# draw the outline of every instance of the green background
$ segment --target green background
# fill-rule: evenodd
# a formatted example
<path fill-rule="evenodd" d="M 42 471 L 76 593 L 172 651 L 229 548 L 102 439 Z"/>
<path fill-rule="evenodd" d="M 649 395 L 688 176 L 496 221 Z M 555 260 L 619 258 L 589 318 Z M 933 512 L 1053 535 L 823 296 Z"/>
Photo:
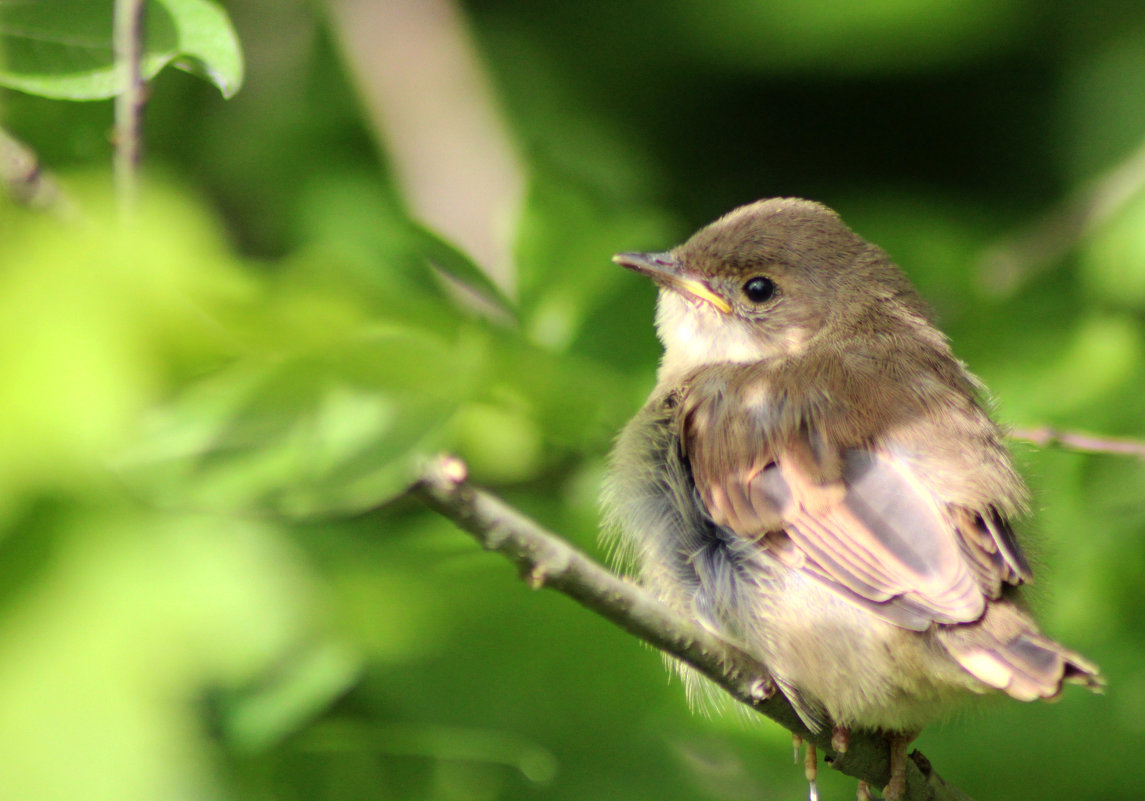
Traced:
<path fill-rule="evenodd" d="M 473 477 L 598 557 L 596 494 L 611 438 L 651 388 L 657 359 L 651 286 L 608 262 L 617 250 L 665 249 L 732 207 L 765 196 L 793 194 L 824 201 L 900 263 L 930 301 L 959 354 L 993 391 L 1002 422 L 1145 437 L 1145 175 L 1145 6 L 1138 2 L 703 0 L 474 1 L 457 5 L 524 183 L 520 214 L 494 224 L 513 242 L 514 311 L 483 316 L 426 267 L 426 255 L 465 277 L 474 267 L 411 203 L 399 156 L 372 122 L 345 36 L 321 2 L 238 0 L 226 4 L 246 53 L 246 85 L 230 100 L 188 73 L 164 69 L 153 82 L 146 123 L 146 177 L 135 226 L 117 226 L 109 182 L 111 103 L 64 103 L 7 91 L 0 95 L 0 125 L 33 148 L 84 210 L 82 225 L 0 204 L 0 796 L 24 799 L 794 799 L 807 792 L 784 731 L 771 723 L 693 715 L 654 652 L 556 593 L 530 590 L 507 564 L 401 494 L 419 455 L 452 448 L 470 460 Z M 943 776 L 977 798 L 1141 798 L 1138 756 L 1145 752 L 1145 462 L 1131 458 L 1014 445 L 1034 492 L 1035 603 L 1048 632 L 1100 663 L 1111 685 L 1103 697 L 1070 689 L 1056 705 L 1003 702 L 927 730 L 917 743 Z M 825 770 L 823 798 L 852 798 L 854 782 Z M 455 125 L 447 103 L 437 125 Z"/>

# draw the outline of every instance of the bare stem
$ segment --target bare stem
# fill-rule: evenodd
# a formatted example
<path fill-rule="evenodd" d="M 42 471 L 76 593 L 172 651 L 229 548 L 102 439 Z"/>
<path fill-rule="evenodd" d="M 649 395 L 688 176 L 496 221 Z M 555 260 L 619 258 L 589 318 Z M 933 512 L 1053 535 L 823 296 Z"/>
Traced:
<path fill-rule="evenodd" d="M 147 90 L 142 71 L 145 25 L 146 0 L 115 0 L 113 37 L 116 63 L 121 80 L 120 90 L 115 99 L 115 148 L 114 171 L 121 208 L 127 213 L 135 206 L 137 192 L 137 176 L 142 150 L 142 117 L 147 98 Z"/>
<path fill-rule="evenodd" d="M 1032 428 L 1011 430 L 1008 435 L 1012 438 L 1027 441 L 1042 447 L 1058 447 L 1093 454 L 1124 455 L 1145 459 L 1145 441 L 1135 439 L 1103 436 L 1074 431 L 1056 429 L 1048 425 Z"/>
<path fill-rule="evenodd" d="M 687 619 L 681 618 L 638 586 L 615 575 L 554 534 L 547 531 L 499 499 L 468 484 L 466 464 L 454 457 L 442 456 L 427 465 L 411 491 L 427 505 L 457 523 L 487 549 L 498 552 L 518 566 L 525 581 L 533 588 L 548 587 L 563 593 L 669 655 L 690 664 L 737 699 L 823 750 L 833 768 L 881 788 L 889 778 L 890 755 L 886 737 L 874 732 L 852 732 L 845 755 L 834 751 L 830 729 L 815 734 L 808 731 L 782 694 L 775 692 L 766 667 L 751 655 Z M 943 781 L 920 753 L 915 752 L 908 764 L 906 801 L 971 801 L 965 794 Z"/>

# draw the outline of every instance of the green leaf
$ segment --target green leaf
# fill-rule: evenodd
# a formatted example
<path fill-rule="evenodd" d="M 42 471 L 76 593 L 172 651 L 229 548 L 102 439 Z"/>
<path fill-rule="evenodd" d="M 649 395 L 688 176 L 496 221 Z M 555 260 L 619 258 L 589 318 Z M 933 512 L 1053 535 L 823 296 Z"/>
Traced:
<path fill-rule="evenodd" d="M 260 681 L 253 687 L 239 688 L 236 692 L 222 693 L 221 703 L 223 724 L 229 740 L 242 752 L 265 750 L 302 726 L 328 706 L 358 678 L 358 659 L 343 646 L 330 642 L 319 642 L 315 646 L 295 655 L 270 676 L 259 676 Z"/>
<path fill-rule="evenodd" d="M 198 700 L 209 692 L 235 694 L 247 687 L 283 685 L 247 716 L 243 733 L 271 737 L 315 712 L 354 671 L 353 659 L 314 630 L 312 606 L 316 591 L 308 570 L 274 527 L 254 521 L 142 512 L 118 501 L 112 488 L 95 504 L 44 504 L 19 535 L 50 540 L 51 556 L 34 579 L 2 607 L 4 630 L 0 645 L 0 707 L 5 711 L 0 733 L 0 766 L 6 798 L 127 800 L 222 797 L 211 769 L 219 743 L 207 737 Z M 77 754 L 61 766 L 60 752 Z M 132 647 L 108 647 L 128 641 Z"/>
<path fill-rule="evenodd" d="M 122 83 L 115 65 L 112 33 L 113 3 L 90 0 L 18 0 L 0 3 L 0 85 L 53 99 L 100 100 L 118 95 Z M 238 91 L 243 79 L 242 56 L 238 38 L 224 9 L 209 0 L 149 0 L 146 11 L 146 38 L 143 66 L 144 77 L 149 80 L 170 64 L 210 81 L 228 98 Z"/>
<path fill-rule="evenodd" d="M 293 516 L 359 511 L 382 504 L 407 489 L 421 458 L 444 446 L 445 425 L 477 381 L 483 358 L 480 341 L 451 342 L 416 329 L 398 326 L 360 327 L 329 343 L 281 356 L 253 356 L 192 386 L 152 416 L 138 440 L 119 462 L 122 476 L 159 504 L 210 509 L 267 509 Z"/>
<path fill-rule="evenodd" d="M 1102 302 L 1117 307 L 1138 309 L 1145 308 L 1145 192 L 1138 191 L 1137 196 L 1128 201 L 1123 209 L 1104 224 L 1089 238 L 1080 254 L 1080 275 L 1087 285 Z"/>
<path fill-rule="evenodd" d="M 31 217 L 3 232 L 0 253 L 0 374 L 6 378 L 0 397 L 0 505 L 4 498 L 85 481 L 104 469 L 107 453 L 121 446 L 140 413 L 181 383 L 181 376 L 197 376 L 228 358 L 240 347 L 234 327 L 260 299 L 257 281 L 225 253 L 216 223 L 201 207 L 158 183 L 147 184 L 148 203 L 139 209 L 138 225 L 123 226 L 107 221 L 115 208 L 108 187 L 74 180 L 68 188 L 85 211 L 85 225 L 64 226 L 45 216 Z"/>
<path fill-rule="evenodd" d="M 358 265 L 358 270 L 374 273 L 375 287 L 370 294 L 387 305 L 386 315 L 408 318 L 418 301 L 434 303 L 434 314 L 456 314 L 455 293 L 449 293 L 441 278 L 443 273 L 466 287 L 499 311 L 513 317 L 516 306 L 489 277 L 486 271 L 455 245 L 411 216 L 396 197 L 385 191 L 375 176 L 334 170 L 325 172 L 303 188 L 301 208 L 295 232 L 311 251 L 318 247 L 326 259 L 334 256 Z M 449 302 L 446 308 L 435 303 L 438 299 Z"/>
<path fill-rule="evenodd" d="M 464 284 L 503 311 L 513 314 L 514 305 L 490 278 L 484 270 L 471 260 L 469 256 L 454 245 L 420 223 L 410 220 L 408 231 L 414 248 L 421 253 L 441 270 L 453 278 Z"/>
<path fill-rule="evenodd" d="M 543 175 L 536 179 L 526 200 L 517 245 L 522 326 L 532 340 L 559 352 L 570 348 L 581 334 L 590 315 L 625 288 L 639 284 L 631 274 L 612 263 L 611 256 L 621 250 L 663 250 L 680 241 L 680 232 L 674 232 L 666 216 L 646 207 L 616 205 L 595 191 L 559 182 L 556 178 Z"/>

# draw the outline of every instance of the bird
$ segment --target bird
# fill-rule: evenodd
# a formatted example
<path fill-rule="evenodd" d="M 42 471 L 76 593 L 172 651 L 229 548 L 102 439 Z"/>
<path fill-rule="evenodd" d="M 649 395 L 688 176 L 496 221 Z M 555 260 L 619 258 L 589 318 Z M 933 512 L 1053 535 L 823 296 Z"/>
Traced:
<path fill-rule="evenodd" d="M 907 747 L 922 729 L 978 696 L 1004 694 L 1022 701 L 1056 698 L 1067 681 L 1100 691 L 1105 681 L 1096 665 L 1042 633 L 1021 595 L 1033 572 L 1012 525 L 1028 511 L 1029 495 L 990 411 L 984 386 L 957 357 L 909 279 L 884 251 L 852 231 L 830 207 L 797 198 L 768 198 L 734 209 L 668 252 L 616 254 L 612 261 L 651 279 L 658 287 L 656 330 L 664 349 L 652 394 L 615 440 L 602 493 L 606 538 L 618 560 L 659 600 L 759 657 L 809 731 L 831 730 L 835 750 L 844 750 L 851 730 L 875 730 L 889 739 L 892 774 L 883 797 L 896 801 L 905 793 Z M 701 679 L 677 665 L 694 693 Z M 814 751 L 808 750 L 808 773 L 814 798 Z"/>

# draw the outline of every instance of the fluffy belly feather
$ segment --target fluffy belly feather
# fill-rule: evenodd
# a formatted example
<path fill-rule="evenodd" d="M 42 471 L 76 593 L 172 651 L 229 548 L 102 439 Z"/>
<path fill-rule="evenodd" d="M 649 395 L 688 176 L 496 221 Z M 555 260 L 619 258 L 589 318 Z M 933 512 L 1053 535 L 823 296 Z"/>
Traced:
<path fill-rule="evenodd" d="M 743 632 L 748 647 L 760 655 L 806 723 L 820 725 L 827 720 L 844 726 L 913 732 L 953 710 L 968 692 L 983 693 L 991 689 L 962 669 L 946 652 L 933 631 L 920 634 L 871 618 L 869 613 L 850 604 L 814 580 L 776 564 L 775 587 L 780 594 L 768 592 L 758 599 L 756 624 Z"/>

